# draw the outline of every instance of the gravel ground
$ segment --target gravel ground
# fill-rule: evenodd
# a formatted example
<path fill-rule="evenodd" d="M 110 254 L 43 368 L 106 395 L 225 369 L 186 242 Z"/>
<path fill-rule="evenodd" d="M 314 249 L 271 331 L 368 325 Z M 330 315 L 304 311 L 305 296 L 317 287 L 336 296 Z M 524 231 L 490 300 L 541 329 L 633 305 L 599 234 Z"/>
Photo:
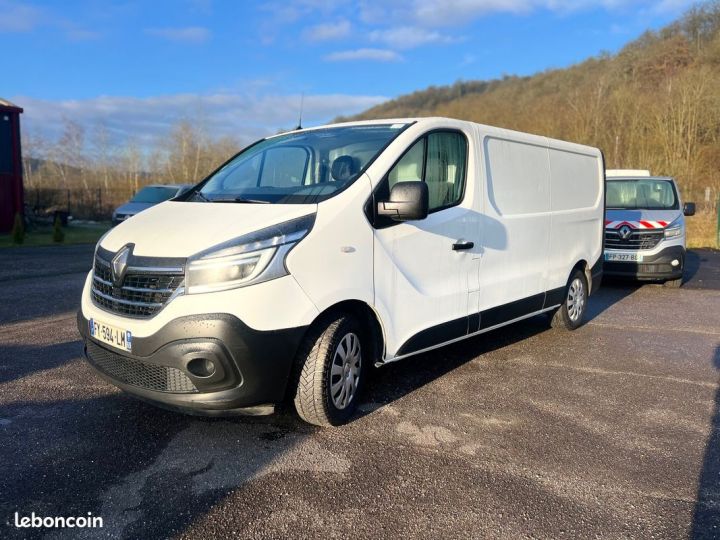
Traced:
<path fill-rule="evenodd" d="M 103 529 L 43 530 L 46 537 L 177 538 L 239 537 L 412 538 L 720 537 L 720 252 L 695 251 L 688 260 L 688 284 L 678 291 L 654 285 L 609 284 L 591 299 L 589 323 L 574 333 L 548 329 L 541 317 L 377 370 L 355 421 L 340 429 L 320 430 L 303 424 L 289 411 L 263 418 L 205 419 L 168 412 L 127 397 L 95 375 L 83 361 L 74 317 L 92 246 L 0 250 L 0 537 L 30 538 L 42 531 L 13 527 L 15 512 L 22 516 L 102 516 Z"/>

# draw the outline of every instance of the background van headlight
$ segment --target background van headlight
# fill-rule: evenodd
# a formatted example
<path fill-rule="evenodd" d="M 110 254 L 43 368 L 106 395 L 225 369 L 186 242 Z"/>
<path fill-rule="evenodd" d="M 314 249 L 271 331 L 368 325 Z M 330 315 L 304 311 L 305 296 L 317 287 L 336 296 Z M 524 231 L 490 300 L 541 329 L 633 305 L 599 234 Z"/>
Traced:
<path fill-rule="evenodd" d="M 186 270 L 185 287 L 188 294 L 220 291 L 254 284 L 284 276 L 288 274 L 285 264 L 285 258 L 291 249 L 311 231 L 316 216 L 312 214 L 254 232 L 215 246 L 190 258 Z"/>
<path fill-rule="evenodd" d="M 683 223 L 672 223 L 665 229 L 664 234 L 664 238 L 673 238 L 682 236 L 683 232 Z"/>

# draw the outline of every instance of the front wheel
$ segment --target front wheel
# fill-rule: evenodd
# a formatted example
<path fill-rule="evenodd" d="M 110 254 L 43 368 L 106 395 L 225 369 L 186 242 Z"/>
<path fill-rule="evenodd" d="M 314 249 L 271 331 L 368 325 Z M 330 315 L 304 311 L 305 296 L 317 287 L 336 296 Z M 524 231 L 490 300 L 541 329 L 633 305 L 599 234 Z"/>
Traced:
<path fill-rule="evenodd" d="M 681 276 L 681 278 L 670 280 L 665 281 L 664 284 L 665 287 L 674 288 L 679 288 L 682 286 L 683 282 L 683 278 Z"/>
<path fill-rule="evenodd" d="M 337 426 L 347 422 L 357 407 L 358 395 L 362 389 L 367 371 L 369 359 L 363 351 L 362 328 L 354 318 L 348 315 L 338 315 L 320 322 L 309 332 L 300 348 L 297 359 L 298 376 L 294 404 L 298 414 L 306 422 L 320 426 Z"/>
<path fill-rule="evenodd" d="M 585 274 L 580 270 L 575 270 L 571 276 L 566 288 L 566 295 L 563 303 L 553 315 L 551 321 L 551 327 L 561 327 L 570 330 L 575 330 L 582 324 L 587 305 L 588 291 L 587 280 Z"/>

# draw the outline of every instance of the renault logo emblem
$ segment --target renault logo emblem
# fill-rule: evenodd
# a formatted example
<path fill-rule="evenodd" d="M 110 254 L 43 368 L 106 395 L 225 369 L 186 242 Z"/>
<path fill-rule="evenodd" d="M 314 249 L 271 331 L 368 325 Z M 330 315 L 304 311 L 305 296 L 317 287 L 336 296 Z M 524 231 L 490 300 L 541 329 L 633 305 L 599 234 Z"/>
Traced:
<path fill-rule="evenodd" d="M 125 246 L 118 252 L 112 260 L 111 267 L 112 265 L 112 275 L 113 285 L 117 287 L 121 285 L 128 267 L 128 259 L 132 250 L 131 246 Z"/>
<path fill-rule="evenodd" d="M 622 240 L 626 240 L 630 237 L 632 233 L 632 229 L 629 226 L 625 225 L 619 229 L 619 235 Z"/>

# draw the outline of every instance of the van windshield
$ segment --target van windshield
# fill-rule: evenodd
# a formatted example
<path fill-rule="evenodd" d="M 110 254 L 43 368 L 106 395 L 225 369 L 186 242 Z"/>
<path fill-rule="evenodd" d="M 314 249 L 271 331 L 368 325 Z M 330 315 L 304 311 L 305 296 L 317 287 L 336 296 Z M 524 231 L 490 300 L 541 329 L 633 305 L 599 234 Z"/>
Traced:
<path fill-rule="evenodd" d="M 316 203 L 331 197 L 355 181 L 386 146 L 403 131 L 407 124 L 383 124 L 381 125 L 345 126 L 296 132 L 265 139 L 247 148 L 208 178 L 188 200 L 194 201 L 293 204 Z"/>
<path fill-rule="evenodd" d="M 669 180 L 655 179 L 626 179 L 622 180 L 611 180 L 607 181 L 606 200 L 606 209 L 622 209 L 671 210 L 679 208 L 678 200 L 673 183 Z"/>

